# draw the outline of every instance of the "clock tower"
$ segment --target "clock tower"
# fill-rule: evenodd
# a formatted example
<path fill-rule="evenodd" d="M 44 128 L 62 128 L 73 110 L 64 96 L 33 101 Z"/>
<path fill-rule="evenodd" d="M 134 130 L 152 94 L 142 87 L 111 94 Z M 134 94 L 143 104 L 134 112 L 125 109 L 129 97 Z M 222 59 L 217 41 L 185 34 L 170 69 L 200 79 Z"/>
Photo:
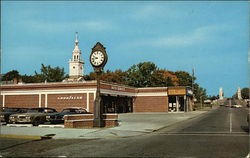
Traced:
<path fill-rule="evenodd" d="M 78 32 L 76 32 L 75 48 L 74 49 L 72 53 L 72 57 L 69 61 L 69 80 L 77 81 L 82 80 L 83 80 L 84 70 L 83 71 L 84 67 L 84 63 L 82 59 L 81 61 L 81 51 L 78 46 Z"/>

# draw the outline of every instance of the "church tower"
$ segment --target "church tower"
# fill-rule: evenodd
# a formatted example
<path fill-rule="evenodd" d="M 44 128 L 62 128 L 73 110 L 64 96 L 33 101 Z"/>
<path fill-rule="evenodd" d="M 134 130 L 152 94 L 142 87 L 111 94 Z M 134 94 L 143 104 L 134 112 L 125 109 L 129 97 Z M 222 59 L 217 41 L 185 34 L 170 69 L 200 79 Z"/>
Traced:
<path fill-rule="evenodd" d="M 75 48 L 74 49 L 72 53 L 72 57 L 69 62 L 69 79 L 71 80 L 78 81 L 83 79 L 83 74 L 84 76 L 83 70 L 84 72 L 83 68 L 84 70 L 84 63 L 82 59 L 81 61 L 81 51 L 78 46 L 78 32 L 76 32 Z"/>

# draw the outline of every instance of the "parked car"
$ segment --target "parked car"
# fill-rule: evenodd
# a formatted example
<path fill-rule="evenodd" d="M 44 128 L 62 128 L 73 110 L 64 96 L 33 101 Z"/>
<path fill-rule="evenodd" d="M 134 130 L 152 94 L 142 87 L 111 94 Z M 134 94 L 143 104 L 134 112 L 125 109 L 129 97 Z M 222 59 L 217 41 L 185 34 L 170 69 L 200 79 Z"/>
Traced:
<path fill-rule="evenodd" d="M 56 113 L 52 114 L 46 116 L 46 121 L 52 123 L 63 123 L 64 121 L 64 116 L 66 115 L 81 114 L 90 114 L 90 112 L 87 112 L 87 110 L 83 108 L 79 107 L 70 107 L 72 108 L 67 108 L 63 109 L 60 113 Z"/>
<path fill-rule="evenodd" d="M 231 108 L 241 108 L 243 106 L 241 105 L 232 105 Z"/>
<path fill-rule="evenodd" d="M 30 123 L 36 126 L 40 124 L 42 124 L 46 122 L 46 117 L 49 113 L 50 114 L 58 112 L 54 109 L 52 108 L 32 108 L 28 110 L 27 113 L 17 114 L 10 115 L 9 120 L 10 123 Z"/>
<path fill-rule="evenodd" d="M 4 107 L 0 109 L 0 122 L 9 123 L 9 116 L 13 114 L 19 113 L 23 113 L 27 112 L 28 109 L 26 108 L 22 108 L 8 107 Z"/>

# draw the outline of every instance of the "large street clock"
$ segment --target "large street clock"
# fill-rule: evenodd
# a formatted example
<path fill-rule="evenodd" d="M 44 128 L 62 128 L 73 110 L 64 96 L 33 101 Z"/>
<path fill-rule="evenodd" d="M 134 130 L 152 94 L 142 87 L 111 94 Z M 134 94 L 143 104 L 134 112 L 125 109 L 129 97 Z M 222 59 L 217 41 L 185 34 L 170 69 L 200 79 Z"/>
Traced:
<path fill-rule="evenodd" d="M 103 112 L 103 108 L 101 95 L 100 88 L 100 74 L 101 74 L 106 63 L 107 63 L 108 57 L 105 49 L 106 49 L 101 43 L 97 42 L 95 46 L 92 49 L 92 51 L 90 55 L 90 62 L 94 69 L 96 74 L 97 86 L 96 97 L 94 103 L 94 116 L 93 127 L 104 127 L 104 121 L 102 116 Z"/>
<path fill-rule="evenodd" d="M 107 62 L 108 58 L 107 54 L 105 49 L 106 49 L 101 43 L 97 42 L 95 46 L 92 49 L 92 51 L 90 55 L 90 62 L 94 68 L 96 72 L 100 72 L 103 68 Z"/>

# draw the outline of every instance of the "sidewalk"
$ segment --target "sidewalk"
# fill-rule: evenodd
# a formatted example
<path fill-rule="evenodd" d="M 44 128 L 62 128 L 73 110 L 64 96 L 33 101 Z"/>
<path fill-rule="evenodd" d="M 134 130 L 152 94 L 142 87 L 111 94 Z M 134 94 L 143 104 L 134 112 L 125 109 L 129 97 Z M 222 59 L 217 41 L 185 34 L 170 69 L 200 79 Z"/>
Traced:
<path fill-rule="evenodd" d="M 33 127 L 16 127 L 0 126 L 0 137 L 24 138 L 41 139 L 41 136 L 53 134 L 53 139 L 69 139 L 82 138 L 89 139 L 102 138 L 119 137 L 123 137 L 136 136 L 155 131 L 164 127 L 166 127 L 182 121 L 196 117 L 201 114 L 202 114 L 208 111 L 192 111 L 194 112 L 180 113 L 153 112 L 151 113 L 131 113 L 119 114 L 118 118 L 119 120 L 119 126 L 112 128 L 80 129 L 58 128 Z"/>

